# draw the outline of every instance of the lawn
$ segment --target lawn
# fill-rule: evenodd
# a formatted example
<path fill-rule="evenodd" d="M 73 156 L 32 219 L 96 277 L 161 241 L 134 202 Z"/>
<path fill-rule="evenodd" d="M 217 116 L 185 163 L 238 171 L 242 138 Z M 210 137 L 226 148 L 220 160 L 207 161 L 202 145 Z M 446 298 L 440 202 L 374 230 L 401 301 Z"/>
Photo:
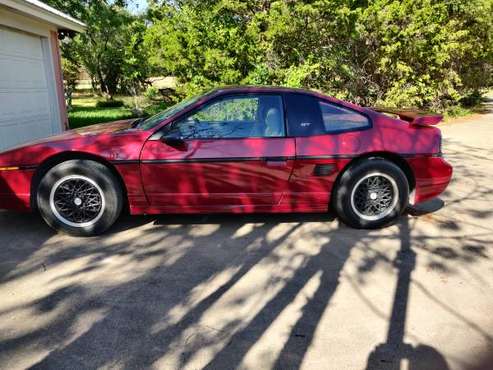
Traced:
<path fill-rule="evenodd" d="M 98 123 L 106 122 L 137 117 L 128 106 L 132 105 L 132 97 L 119 97 L 115 99 L 124 101 L 125 105 L 121 107 L 97 107 L 96 104 L 100 99 L 94 97 L 80 96 L 73 99 L 73 107 L 69 114 L 69 125 L 71 129 L 78 128 Z M 166 108 L 168 104 L 161 102 L 155 102 L 151 103 L 141 102 L 144 109 L 144 115 L 147 116 L 154 114 Z"/>

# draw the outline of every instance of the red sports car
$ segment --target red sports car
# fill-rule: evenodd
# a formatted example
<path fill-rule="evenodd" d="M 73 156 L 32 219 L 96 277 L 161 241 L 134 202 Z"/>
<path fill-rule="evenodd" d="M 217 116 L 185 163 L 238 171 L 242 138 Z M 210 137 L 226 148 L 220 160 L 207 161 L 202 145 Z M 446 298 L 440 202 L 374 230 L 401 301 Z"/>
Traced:
<path fill-rule="evenodd" d="M 232 87 L 213 90 L 203 95 L 186 100 L 150 118 L 102 124 L 71 131 L 10 150 L 0 154 L 0 208 L 24 211 L 37 210 L 51 227 L 76 235 L 92 235 L 104 232 L 114 223 L 125 208 L 132 214 L 184 213 L 325 212 L 331 207 L 346 224 L 359 228 L 374 228 L 387 225 L 395 221 L 408 205 L 425 201 L 442 193 L 451 179 L 452 168 L 441 156 L 441 132 L 433 126 L 441 120 L 441 116 L 415 116 L 403 113 L 391 116 L 311 91 L 272 87 Z"/>

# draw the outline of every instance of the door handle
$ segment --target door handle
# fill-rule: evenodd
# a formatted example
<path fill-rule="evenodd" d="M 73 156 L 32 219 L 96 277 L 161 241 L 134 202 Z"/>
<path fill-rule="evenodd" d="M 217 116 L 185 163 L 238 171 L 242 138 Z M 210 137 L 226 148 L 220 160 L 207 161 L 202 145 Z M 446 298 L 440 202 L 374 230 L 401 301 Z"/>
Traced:
<path fill-rule="evenodd" d="M 267 159 L 266 162 L 267 166 L 272 167 L 287 167 L 287 161 L 282 159 L 276 160 L 278 159 Z"/>

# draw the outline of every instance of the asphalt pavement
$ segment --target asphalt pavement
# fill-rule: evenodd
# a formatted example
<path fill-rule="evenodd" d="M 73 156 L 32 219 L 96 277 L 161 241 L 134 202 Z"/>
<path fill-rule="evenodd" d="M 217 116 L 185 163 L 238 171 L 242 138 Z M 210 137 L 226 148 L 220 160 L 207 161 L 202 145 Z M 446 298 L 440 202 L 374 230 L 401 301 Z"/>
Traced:
<path fill-rule="evenodd" d="M 453 181 L 443 196 L 420 207 L 402 218 L 398 224 L 382 230 L 352 230 L 329 215 L 178 216 L 126 217 L 109 233 L 100 237 L 80 239 L 54 233 L 37 216 L 0 212 L 0 368 L 113 369 L 352 369 L 466 369 L 493 348 L 493 113 L 485 113 L 443 125 L 445 157 L 455 166 Z"/>

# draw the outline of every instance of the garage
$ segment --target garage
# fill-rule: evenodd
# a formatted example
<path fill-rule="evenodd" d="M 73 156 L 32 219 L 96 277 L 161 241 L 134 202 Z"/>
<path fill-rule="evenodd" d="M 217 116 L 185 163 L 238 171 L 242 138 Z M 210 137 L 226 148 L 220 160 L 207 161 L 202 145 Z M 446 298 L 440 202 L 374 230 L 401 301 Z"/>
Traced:
<path fill-rule="evenodd" d="M 0 151 L 34 140 L 59 133 L 67 128 L 67 117 L 63 89 L 63 79 L 60 66 L 60 56 L 58 35 L 60 31 L 67 32 L 83 31 L 83 24 L 76 20 L 38 1 L 30 0 L 0 0 Z"/>

